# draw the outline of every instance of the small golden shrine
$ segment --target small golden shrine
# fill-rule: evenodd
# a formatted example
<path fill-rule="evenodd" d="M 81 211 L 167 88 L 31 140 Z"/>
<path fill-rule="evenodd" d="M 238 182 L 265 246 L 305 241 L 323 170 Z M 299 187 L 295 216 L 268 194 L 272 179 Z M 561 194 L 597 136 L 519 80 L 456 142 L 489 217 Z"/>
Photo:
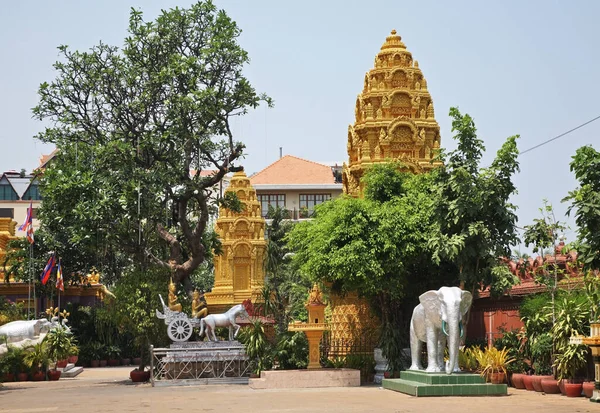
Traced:
<path fill-rule="evenodd" d="M 365 74 L 363 92 L 357 96 L 355 107 L 355 124 L 348 127 L 347 150 L 350 162 L 343 164 L 343 193 L 359 197 L 364 190 L 360 181 L 366 168 L 377 163 L 395 161 L 400 161 L 411 171 L 417 173 L 423 172 L 438 166 L 439 162 L 431 162 L 440 147 L 440 128 L 434 117 L 433 101 L 427 87 L 427 82 L 418 63 L 393 29 L 375 58 L 374 68 Z"/>
<path fill-rule="evenodd" d="M 317 369 L 321 368 L 320 363 L 320 349 L 319 345 L 322 337 L 323 332 L 326 328 L 324 310 L 327 305 L 323 302 L 321 291 L 316 283 L 309 292 L 309 296 L 305 307 L 308 311 L 308 322 L 304 323 L 298 322 L 290 323 L 288 327 L 288 331 L 303 331 L 306 335 L 309 346 L 309 360 L 308 369 Z"/>
<path fill-rule="evenodd" d="M 265 238 L 265 221 L 261 215 L 261 206 L 257 199 L 256 192 L 245 173 L 241 171 L 234 174 L 225 193 L 234 192 L 245 207 L 241 212 L 237 213 L 223 207 L 219 209 L 219 217 L 216 223 L 216 231 L 221 241 L 223 254 L 215 257 L 214 265 L 215 277 L 214 287 L 211 292 L 205 294 L 210 313 L 224 312 L 234 305 L 238 304 L 247 299 L 251 299 L 254 303 L 260 295 L 264 282 L 264 261 L 267 242 Z"/>
<path fill-rule="evenodd" d="M 0 262 L 4 262 L 6 254 L 6 250 L 8 243 L 12 240 L 17 238 L 15 235 L 15 230 L 17 223 L 10 218 L 0 218 Z M 0 281 L 5 281 L 5 275 L 3 271 L 0 274 Z M 14 277 L 10 276 L 8 281 L 14 281 Z"/>

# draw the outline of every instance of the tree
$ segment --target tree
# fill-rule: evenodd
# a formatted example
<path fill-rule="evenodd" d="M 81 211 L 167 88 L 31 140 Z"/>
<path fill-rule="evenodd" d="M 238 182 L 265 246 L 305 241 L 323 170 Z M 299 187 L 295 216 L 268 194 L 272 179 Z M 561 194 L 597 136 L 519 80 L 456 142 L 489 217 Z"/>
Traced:
<path fill-rule="evenodd" d="M 479 165 L 485 148 L 482 140 L 477 137 L 474 120 L 467 114 L 462 115 L 457 108 L 451 108 L 453 138 L 458 141 L 457 149 L 440 157 L 443 165 L 436 176 L 435 184 L 437 195 L 436 215 L 439 220 L 440 232 L 432 238 L 429 246 L 434 252 L 433 256 L 436 261 L 443 258 L 453 261 L 458 269 L 458 276 L 461 287 L 474 291 L 481 287 L 491 286 L 492 292 L 498 295 L 518 281 L 500 262 L 499 257 L 510 257 L 510 246 L 517 243 L 515 206 L 510 201 L 510 196 L 517 191 L 511 179 L 512 175 L 519 170 L 516 140 L 518 135 L 509 137 L 497 153 L 496 157 L 489 167 L 484 168 Z"/>
<path fill-rule="evenodd" d="M 429 240 L 439 230 L 434 215 L 435 195 L 430 189 L 435 180 L 435 173 L 414 175 L 398 171 L 398 165 L 382 165 L 371 168 L 365 175 L 367 186 L 365 199 L 342 197 L 318 206 L 314 220 L 298 223 L 288 235 L 289 246 L 295 253 L 293 260 L 302 272 L 314 281 L 325 282 L 338 294 L 355 291 L 370 300 L 376 313 L 380 316 L 382 326 L 380 342 L 384 353 L 395 369 L 401 368 L 402 350 L 408 343 L 408 325 L 412 310 L 422 292 L 456 280 L 451 278 L 457 271 L 449 271 L 448 264 L 442 260 L 439 266 L 431 260 L 432 251 L 428 248 Z M 371 182 L 377 182 L 378 188 L 396 188 L 392 191 L 367 188 Z"/>
<path fill-rule="evenodd" d="M 578 260 L 582 263 L 584 271 L 596 271 L 600 269 L 600 153 L 590 146 L 583 146 L 577 150 L 569 166 L 578 181 L 579 187 L 568 194 L 562 201 L 572 201 L 566 213 L 570 215 L 575 209 L 575 218 L 578 229 L 578 236 L 576 249 L 578 253 Z"/>
<path fill-rule="evenodd" d="M 139 262 L 147 260 L 171 271 L 175 282 L 183 282 L 190 291 L 189 276 L 205 259 L 214 239 L 206 239 L 205 232 L 215 196 L 212 189 L 227 172 L 238 170 L 234 165 L 243 154 L 244 144 L 235 140 L 230 125 L 231 119 L 257 107 L 261 101 L 272 102 L 267 96 L 257 94 L 242 73 L 243 66 L 249 62 L 248 54 L 237 43 L 240 30 L 224 11 L 218 9 L 209 1 L 195 3 L 188 9 L 177 8 L 165 11 L 154 21 L 145 21 L 141 11 L 131 9 L 128 34 L 121 49 L 101 43 L 86 52 L 72 51 L 66 46 L 59 46 L 61 60 L 54 64 L 57 75 L 55 81 L 42 83 L 39 89 L 40 103 L 32 110 L 35 116 L 52 124 L 36 138 L 56 145 L 59 155 L 45 173 L 42 186 L 43 202 L 41 220 L 51 233 L 66 232 L 70 243 L 92 249 L 94 236 L 105 248 L 125 253 Z M 234 210 L 241 208 L 233 196 L 219 201 Z M 204 176 L 199 171 L 214 168 L 215 174 Z"/>

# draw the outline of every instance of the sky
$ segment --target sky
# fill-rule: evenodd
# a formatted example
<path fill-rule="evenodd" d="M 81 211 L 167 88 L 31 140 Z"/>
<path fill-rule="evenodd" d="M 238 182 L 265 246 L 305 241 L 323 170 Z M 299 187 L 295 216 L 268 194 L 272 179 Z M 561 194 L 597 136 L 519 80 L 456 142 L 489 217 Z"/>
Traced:
<path fill-rule="evenodd" d="M 592 0 L 557 1 L 541 0 L 489 2 L 475 1 L 373 1 L 339 0 L 317 1 L 218 0 L 214 3 L 230 15 L 243 31 L 239 41 L 252 58 L 245 73 L 258 92 L 264 92 L 275 100 L 275 108 L 261 107 L 233 123 L 236 135 L 248 147 L 244 166 L 248 173 L 257 172 L 278 159 L 280 147 L 288 154 L 319 162 L 346 162 L 347 126 L 353 122 L 355 98 L 362 88 L 364 75 L 372 67 L 375 56 L 391 30 L 395 28 L 419 64 L 434 102 L 436 118 L 441 127 L 442 147 L 451 150 L 456 147 L 450 128 L 449 107 L 456 106 L 473 117 L 487 151 L 482 164 L 488 165 L 506 138 L 518 133 L 521 152 L 556 136 L 600 115 L 600 55 L 598 51 L 600 2 Z M 3 0 L 0 4 L 0 138 L 0 171 L 36 168 L 40 156 L 54 149 L 33 138 L 45 125 L 31 117 L 31 108 L 37 104 L 37 86 L 56 77 L 51 66 L 59 58 L 56 47 L 65 43 L 73 49 L 86 50 L 100 41 L 120 47 L 126 34 L 130 7 L 141 8 L 147 20 L 153 19 L 165 8 L 190 6 L 191 0 L 125 0 L 81 1 Z M 578 185 L 568 166 L 577 147 L 595 144 L 600 130 L 600 120 L 519 157 L 521 171 L 513 178 L 519 193 L 513 197 L 521 228 L 540 216 L 539 209 L 546 198 L 555 208 L 557 220 L 568 222 L 567 241 L 575 240 L 576 230 L 573 218 L 564 216 L 568 205 L 560 201 Z"/>

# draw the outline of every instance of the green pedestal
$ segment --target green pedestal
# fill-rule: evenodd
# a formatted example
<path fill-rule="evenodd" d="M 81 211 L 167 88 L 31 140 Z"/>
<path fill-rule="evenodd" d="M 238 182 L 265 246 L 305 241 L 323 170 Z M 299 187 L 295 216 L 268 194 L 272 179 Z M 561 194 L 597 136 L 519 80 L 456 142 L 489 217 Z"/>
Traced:
<path fill-rule="evenodd" d="M 418 397 L 435 396 L 486 396 L 507 395 L 507 384 L 487 384 L 483 378 L 478 374 L 464 373 L 455 373 L 448 375 L 445 373 L 429 373 L 422 371 L 402 371 L 399 379 L 384 379 L 382 382 L 383 388 L 396 391 Z"/>

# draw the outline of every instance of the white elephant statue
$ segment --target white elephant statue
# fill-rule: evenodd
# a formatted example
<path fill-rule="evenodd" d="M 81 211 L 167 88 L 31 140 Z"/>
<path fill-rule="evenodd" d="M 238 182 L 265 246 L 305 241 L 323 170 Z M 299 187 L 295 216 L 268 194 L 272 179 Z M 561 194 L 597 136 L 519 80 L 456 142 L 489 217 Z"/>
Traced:
<path fill-rule="evenodd" d="M 1 326 L 0 327 L 0 336 L 6 336 L 9 343 L 21 341 L 27 339 L 31 340 L 37 338 L 43 333 L 47 333 L 53 326 L 51 322 L 44 318 L 36 320 L 21 320 L 10 322 Z"/>
<path fill-rule="evenodd" d="M 428 363 L 426 372 L 439 372 L 444 371 L 448 374 L 460 371 L 458 364 L 458 355 L 461 338 L 464 334 L 463 319 L 467 313 L 472 303 L 472 294 L 457 287 L 442 287 L 438 290 L 431 290 L 424 293 L 419 297 L 420 304 L 415 307 L 411 320 L 410 328 L 411 364 L 410 370 L 423 370 L 420 359 L 422 342 L 427 342 Z M 449 359 L 444 365 L 444 351 L 448 342 Z"/>

